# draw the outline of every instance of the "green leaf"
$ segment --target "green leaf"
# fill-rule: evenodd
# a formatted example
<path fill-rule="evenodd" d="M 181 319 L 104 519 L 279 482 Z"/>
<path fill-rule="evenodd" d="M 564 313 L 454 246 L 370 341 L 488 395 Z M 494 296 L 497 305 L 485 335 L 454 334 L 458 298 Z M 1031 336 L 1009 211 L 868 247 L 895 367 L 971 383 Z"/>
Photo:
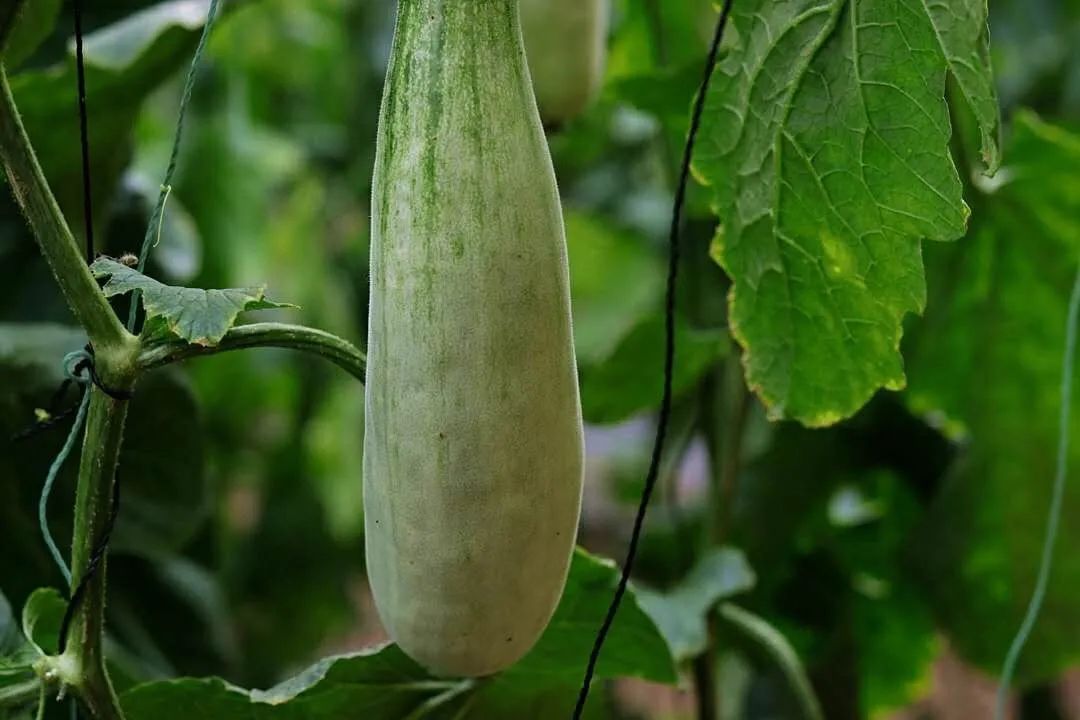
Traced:
<path fill-rule="evenodd" d="M 55 654 L 58 650 L 60 626 L 67 606 L 67 601 L 55 588 L 39 588 L 32 593 L 24 605 L 22 616 L 22 630 L 25 637 L 43 654 Z"/>
<path fill-rule="evenodd" d="M 147 63 L 156 43 L 160 41 L 161 34 L 172 28 L 183 28 L 189 30 L 201 30 L 210 6 L 210 0 L 186 1 L 188 2 L 163 2 L 131 15 L 119 22 L 101 29 L 87 36 L 84 41 L 84 58 L 95 67 L 120 72 L 142 63 Z"/>
<path fill-rule="evenodd" d="M 241 312 L 264 309 L 291 308 L 296 306 L 269 301 L 264 298 L 265 288 L 253 288 L 210 290 L 165 285 L 109 258 L 99 258 L 91 265 L 91 270 L 98 279 L 109 278 L 102 289 L 108 298 L 134 291 L 141 291 L 147 322 L 143 335 L 156 336 L 165 331 L 194 345 L 215 346 L 234 324 Z"/>
<path fill-rule="evenodd" d="M 933 28 L 937 43 L 946 60 L 949 73 L 955 81 L 977 122 L 980 131 L 982 159 L 988 174 L 993 174 L 1000 165 L 1001 127 L 1000 114 L 991 66 L 987 20 L 987 2 L 983 0 L 952 0 L 948 2 L 924 2 L 923 6 Z"/>
<path fill-rule="evenodd" d="M 687 576 L 670 591 L 660 592 L 639 588 L 637 592 L 640 605 L 656 623 L 677 661 L 682 662 L 692 659 L 706 650 L 708 645 L 707 615 L 719 601 L 750 590 L 756 582 L 755 575 L 741 552 L 732 548 L 713 548 L 699 561 Z"/>
<path fill-rule="evenodd" d="M 850 675 L 859 682 L 858 705 L 863 717 L 874 717 L 925 696 L 933 661 L 940 649 L 930 606 L 916 588 L 915 578 L 906 566 L 907 552 L 916 541 L 923 509 L 910 484 L 912 480 L 939 476 L 944 461 L 933 463 L 937 437 L 891 398 L 880 398 L 851 421 L 826 430 L 809 430 L 791 422 L 774 426 L 768 450 L 749 464 L 740 481 L 731 536 L 745 551 L 760 575 L 754 598 L 769 617 L 786 632 L 805 660 L 829 683 Z M 920 456 L 913 466 L 904 462 L 906 478 L 889 468 L 897 451 L 917 446 Z M 837 643 L 849 650 L 837 659 Z"/>
<path fill-rule="evenodd" d="M 605 97 L 649 114 L 656 119 L 661 137 L 653 142 L 663 148 L 663 166 L 659 169 L 670 174 L 676 172 L 679 152 L 685 140 L 692 104 L 701 82 L 702 69 L 710 46 L 719 12 L 712 0 L 683 0 L 679 2 L 658 2 L 654 0 L 625 0 L 614 15 L 618 18 L 609 53 Z M 692 184 L 688 190 L 687 216 L 708 216 L 708 210 L 698 185 Z M 665 196 L 663 218 L 659 218 L 657 231 L 666 231 L 670 206 Z M 606 136 L 612 131 L 604 127 L 603 131 Z M 622 193 L 626 192 L 625 183 L 621 183 Z"/>
<path fill-rule="evenodd" d="M 1001 186 L 987 185 L 988 195 L 979 200 L 980 217 L 965 245 L 928 254 L 933 304 L 908 353 L 911 379 L 908 405 L 963 443 L 961 458 L 934 501 L 911 555 L 923 589 L 956 650 L 988 671 L 998 672 L 1033 590 L 1044 535 L 1054 473 L 1067 304 L 1080 252 L 1075 218 L 1080 217 L 1080 136 L 1044 123 L 1028 113 L 1016 116 Z M 1080 591 L 1080 558 L 1069 550 L 1080 545 L 1080 526 L 1067 520 L 1080 512 L 1080 485 L 1072 481 L 1080 464 L 1080 398 L 1074 392 L 1069 467 L 1062 526 L 1045 605 L 1019 663 L 1018 682 L 1023 685 L 1049 680 L 1080 659 L 1076 630 L 1080 625 L 1076 596 Z"/>
<path fill-rule="evenodd" d="M 991 48 L 994 69 L 1003 108 L 1008 109 L 1024 103 L 1034 103 L 1047 98 L 1046 90 L 1057 93 L 1061 78 L 1068 76 L 1070 68 L 1075 73 L 1080 57 L 1073 39 L 1080 30 L 1080 3 L 1070 0 L 996 0 L 990 4 L 990 27 L 994 30 Z M 1069 91 L 1062 89 L 1061 94 L 1066 96 L 1062 109 L 1067 114 Z"/>
<path fill-rule="evenodd" d="M 420 717 L 490 720 L 528 720 L 564 716 L 572 709 L 588 655 L 620 574 L 614 564 L 578 550 L 575 554 L 563 599 L 539 643 L 520 663 L 494 678 L 477 681 L 435 679 L 394 645 L 349 655 L 327 658 L 294 677 L 266 691 L 246 691 L 218 679 L 183 679 L 146 683 L 123 693 L 121 700 L 128 718 L 162 720 L 189 718 L 194 713 L 207 720 L 243 717 L 253 720 L 335 720 L 342 717 L 372 717 L 381 720 L 403 720 Z M 676 677 L 671 654 L 657 628 L 639 606 L 633 588 L 625 597 L 597 671 L 597 679 L 632 676 L 674 684 Z M 604 702 L 599 697 L 590 707 L 597 708 Z"/>
<path fill-rule="evenodd" d="M 498 676 L 489 682 L 482 683 L 475 691 L 457 699 L 454 703 L 445 707 L 442 711 L 431 716 L 440 720 L 543 720 L 571 717 L 580 689 L 580 680 L 552 682 L 545 678 L 530 678 L 526 681 L 514 681 L 504 676 Z M 609 720 L 617 716 L 605 692 L 595 690 L 590 694 L 583 716 L 583 720 Z"/>
<path fill-rule="evenodd" d="M 246 691 L 217 678 L 201 680 L 187 678 L 142 684 L 120 696 L 125 713 L 131 720 L 185 720 L 195 714 L 206 720 L 231 720 L 240 716 L 252 720 L 335 720 L 345 717 L 368 717 L 383 720 L 411 720 L 421 718 L 452 720 L 541 720 L 568 715 L 576 698 L 578 686 L 544 682 L 512 682 L 503 676 L 482 680 L 435 680 L 394 645 L 321 660 L 299 674 L 266 691 Z M 588 704 L 592 709 L 602 704 L 601 700 Z M 595 713 L 587 713 L 586 718 L 596 718 Z"/>
<path fill-rule="evenodd" d="M 8 39 L 3 58 L 5 66 L 9 71 L 15 69 L 27 59 L 49 35 L 55 26 L 61 5 L 60 0 L 36 0 L 24 3 L 20 14 Z"/>
<path fill-rule="evenodd" d="M 949 154 L 950 120 L 944 97 L 946 73 L 954 73 L 979 121 L 988 171 L 996 168 L 998 118 L 986 55 L 985 0 L 911 3 L 902 8 L 889 0 L 801 0 L 783 3 L 755 0 L 735 4 L 725 50 L 710 88 L 697 156 L 696 172 L 710 187 L 722 224 L 714 254 L 733 282 L 730 310 L 731 330 L 743 348 L 747 380 L 775 418 L 791 417 L 811 426 L 829 425 L 856 412 L 878 388 L 900 389 L 905 381 L 899 346 L 904 315 L 923 310 L 925 292 L 920 253 L 920 239 L 953 240 L 964 234 L 968 211 L 961 198 L 961 183 Z"/>
<path fill-rule="evenodd" d="M 644 317 L 654 310 L 659 300 L 663 282 L 663 271 L 659 256 L 637 235 L 616 228 L 599 217 L 568 209 L 565 216 L 574 316 L 574 340 L 579 362 L 583 365 L 599 362 L 611 354 L 620 340 Z"/>
<path fill-rule="evenodd" d="M 693 98 L 700 84 L 702 68 L 712 38 L 718 12 L 709 0 L 686 0 L 677 3 L 648 0 L 628 0 L 613 40 L 608 65 L 611 94 L 619 100 L 655 116 L 663 125 L 671 147 L 678 147 L 684 139 Z"/>
<path fill-rule="evenodd" d="M 601 363 L 581 368 L 581 386 L 583 413 L 588 422 L 601 424 L 616 423 L 659 405 L 663 390 L 664 344 L 664 317 L 654 314 L 639 322 L 620 342 L 612 354 Z M 695 386 L 705 372 L 730 350 L 729 334 L 721 330 L 693 330 L 680 318 L 676 318 L 676 362 L 673 383 L 674 393 L 679 394 Z"/>
<path fill-rule="evenodd" d="M 666 68 L 618 79 L 612 89 L 619 99 L 641 110 L 656 116 L 665 126 L 671 129 L 673 139 L 679 138 L 685 131 L 693 98 L 701 82 L 701 60 L 696 59 L 692 63 L 676 69 Z"/>
<path fill-rule="evenodd" d="M 858 641 L 858 659 L 859 703 L 864 717 L 879 717 L 890 711 L 896 711 L 929 694 L 932 689 L 933 664 L 942 649 L 932 612 L 906 575 L 901 581 L 885 585 L 870 598 L 860 592 L 854 599 L 852 610 L 852 627 Z"/>
<path fill-rule="evenodd" d="M 131 134 L 143 101 L 189 59 L 205 19 L 210 0 L 171 0 L 130 15 L 116 23 L 86 35 L 84 42 L 87 101 L 91 114 L 89 143 L 93 150 L 95 216 L 102 217 L 116 185 L 131 156 Z M 11 88 L 43 168 L 67 218 L 82 218 L 82 185 L 78 143 L 70 142 L 72 118 L 77 117 L 76 75 L 73 43 L 69 43 L 65 62 L 52 67 L 24 71 L 11 78 Z"/>
<path fill-rule="evenodd" d="M 909 486 L 889 471 L 865 475 L 861 484 L 842 484 L 829 500 L 827 516 L 830 527 L 823 538 L 845 570 L 852 589 L 850 607 L 851 622 L 857 647 L 855 654 L 859 683 L 859 701 L 864 717 L 875 717 L 891 710 L 897 710 L 924 696 L 930 690 L 932 666 L 941 649 L 931 610 L 904 564 L 904 553 L 910 545 L 923 509 Z"/>
<path fill-rule="evenodd" d="M 0 720 L 38 720 L 36 708 L 41 690 L 41 684 L 39 680 L 31 671 L 16 677 L 6 677 L 0 674 Z"/>
<path fill-rule="evenodd" d="M 579 548 L 575 552 L 565 590 L 559 605 L 543 636 L 529 654 L 504 674 L 509 677 L 532 678 L 537 676 L 580 680 L 595 638 L 618 582 L 620 571 L 614 562 L 596 557 Z M 637 677 L 657 682 L 675 683 L 676 676 L 671 652 L 655 624 L 642 609 L 633 588 L 624 598 L 596 671 L 596 678 Z"/>
<path fill-rule="evenodd" d="M 357 717 L 403 718 L 425 700 L 445 689 L 449 684 L 431 680 L 424 670 L 393 645 L 377 650 L 322 660 L 298 675 L 266 691 L 245 691 L 217 678 L 203 679 L 188 678 L 142 684 L 123 694 L 121 700 L 126 715 L 133 720 L 154 718 L 158 720 L 190 718 L 197 708 L 199 717 L 209 720 L 243 717 L 253 720 L 282 719 Z"/>
<path fill-rule="evenodd" d="M 687 0 L 677 3 L 653 3 L 649 0 L 627 0 L 615 37 L 608 62 L 608 74 L 617 79 L 645 75 L 662 66 L 683 67 L 690 64 L 700 65 L 708 50 L 717 16 L 716 6 L 709 0 Z M 688 113 L 691 96 L 682 97 L 683 110 Z"/>

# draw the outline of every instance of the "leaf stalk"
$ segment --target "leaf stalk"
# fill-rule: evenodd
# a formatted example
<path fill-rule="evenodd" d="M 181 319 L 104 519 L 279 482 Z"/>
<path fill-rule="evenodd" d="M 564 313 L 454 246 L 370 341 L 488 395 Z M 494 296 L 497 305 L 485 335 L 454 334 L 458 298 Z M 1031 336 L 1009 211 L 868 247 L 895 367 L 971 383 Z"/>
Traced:
<path fill-rule="evenodd" d="M 139 368 L 146 370 L 193 358 L 256 347 L 276 347 L 296 350 L 321 357 L 334 363 L 363 383 L 365 375 L 366 357 L 362 351 L 344 339 L 324 331 L 303 326 L 280 323 L 257 323 L 231 328 L 216 346 L 204 346 L 189 344 L 182 340 L 169 340 L 148 344 L 141 350 L 138 360 Z"/>

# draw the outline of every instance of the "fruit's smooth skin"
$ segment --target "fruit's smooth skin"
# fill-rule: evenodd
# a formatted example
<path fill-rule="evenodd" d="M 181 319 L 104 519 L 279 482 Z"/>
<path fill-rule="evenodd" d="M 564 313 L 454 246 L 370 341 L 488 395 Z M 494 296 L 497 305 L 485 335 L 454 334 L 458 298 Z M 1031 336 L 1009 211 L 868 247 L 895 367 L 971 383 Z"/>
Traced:
<path fill-rule="evenodd" d="M 608 15 L 608 0 L 521 0 L 521 17 L 529 65 L 541 114 L 545 125 L 551 127 L 560 126 L 582 114 L 594 100 L 601 86 L 607 51 Z"/>
<path fill-rule="evenodd" d="M 390 635 L 406 653 L 438 675 L 483 676 L 507 668 L 531 648 L 544 629 L 561 596 L 576 535 L 582 491 L 583 433 L 571 325 L 567 255 L 559 197 L 526 66 L 516 0 L 401 0 L 379 127 L 373 194 L 364 477 L 367 566 L 377 610 Z"/>

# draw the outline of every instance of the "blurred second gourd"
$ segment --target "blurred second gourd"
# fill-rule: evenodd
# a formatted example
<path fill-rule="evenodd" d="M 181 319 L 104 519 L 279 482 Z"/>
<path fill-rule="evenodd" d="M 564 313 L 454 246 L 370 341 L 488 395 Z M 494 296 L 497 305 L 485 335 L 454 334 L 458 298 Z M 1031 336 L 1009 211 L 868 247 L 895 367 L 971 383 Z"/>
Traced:
<path fill-rule="evenodd" d="M 559 127 L 581 115 L 594 100 L 602 84 L 607 48 L 608 18 L 608 0 L 521 0 L 521 18 L 529 66 L 540 111 L 545 127 Z"/>

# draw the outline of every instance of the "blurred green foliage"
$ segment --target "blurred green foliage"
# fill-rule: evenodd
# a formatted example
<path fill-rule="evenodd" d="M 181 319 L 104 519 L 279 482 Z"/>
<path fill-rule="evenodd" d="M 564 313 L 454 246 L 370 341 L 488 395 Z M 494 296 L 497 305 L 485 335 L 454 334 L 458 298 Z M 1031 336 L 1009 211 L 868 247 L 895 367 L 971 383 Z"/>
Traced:
<path fill-rule="evenodd" d="M 778 674 L 741 641 L 721 633 L 715 667 L 702 662 L 716 601 L 742 591 L 736 599 L 780 629 L 800 654 L 830 719 L 877 717 L 926 693 L 931 662 L 947 644 L 989 672 L 996 671 L 1031 587 L 1049 490 L 1066 298 L 1080 224 L 1080 4 L 1073 0 L 991 1 L 992 54 L 1009 137 L 1003 171 L 993 180 L 980 176 L 971 118 L 958 111 L 953 151 L 973 219 L 964 240 L 926 250 L 927 317 L 906 317 L 906 391 L 879 394 L 852 419 L 823 431 L 767 421 L 765 410 L 737 382 L 743 357 L 727 331 L 728 279 L 708 254 L 718 227 L 709 189 L 694 185 L 684 236 L 679 300 L 676 428 L 643 545 L 637 580 L 650 587 L 619 621 L 639 623 L 608 650 L 629 664 L 611 673 L 671 680 L 665 651 L 709 669 L 732 696 L 726 717 L 766 718 L 789 707 Z M 362 648 L 381 640 L 364 583 L 361 490 L 362 387 L 330 365 L 284 351 L 258 350 L 195 361 L 145 378 L 134 403 L 120 469 L 126 495 L 110 562 L 108 658 L 132 714 L 163 717 L 185 692 L 212 699 L 220 718 L 259 702 L 258 717 L 309 717 L 267 710 L 276 697 L 305 698 L 332 710 L 336 689 L 380 669 Z M 177 176 L 149 273 L 163 282 L 209 288 L 267 285 L 272 298 L 300 305 L 300 311 L 266 311 L 262 318 L 295 318 L 363 344 L 366 318 L 368 203 L 380 93 L 393 25 L 394 4 L 380 0 L 228 1 L 199 73 Z M 593 424 L 619 424 L 613 451 L 594 432 L 583 539 L 621 559 L 660 391 L 661 296 L 674 173 L 716 10 L 707 1 L 616 0 L 605 92 L 591 112 L 550 139 L 566 210 L 584 409 Z M 117 0 L 88 7 L 87 67 L 98 251 L 115 256 L 139 246 L 172 140 L 180 83 L 207 8 L 204 0 Z M 0 444 L 0 650 L 33 590 L 62 583 L 41 541 L 35 520 L 38 490 L 68 426 L 14 444 L 7 439 L 33 421 L 61 379 L 59 357 L 83 344 L 9 194 L 0 197 Z M 44 2 L 19 37 L 11 83 L 38 153 L 73 229 L 81 226 L 81 197 L 69 7 Z M 1051 682 L 1080 657 L 1075 490 L 1071 492 L 1050 600 L 1023 661 L 1026 686 Z M 542 690 L 509 676 L 476 693 L 475 717 L 556 716 L 573 697 L 577 669 L 555 651 Z M 593 561 L 580 570 L 595 592 L 581 626 L 565 631 L 558 652 L 592 639 L 597 599 L 610 593 L 613 570 Z M 50 524 L 62 547 L 70 540 L 74 469 L 67 467 L 52 498 Z M 592 717 L 629 716 L 598 689 Z M 393 648 L 381 651 L 389 668 L 425 677 Z M 220 679 L 134 686 L 179 675 Z M 30 605 L 47 620 L 54 611 L 38 594 Z M 269 687 L 310 668 L 267 695 L 234 687 Z M 373 701 L 417 705 L 380 689 Z M 720 543 L 742 553 L 720 558 Z M 350 656 L 311 664 L 338 650 Z"/>

